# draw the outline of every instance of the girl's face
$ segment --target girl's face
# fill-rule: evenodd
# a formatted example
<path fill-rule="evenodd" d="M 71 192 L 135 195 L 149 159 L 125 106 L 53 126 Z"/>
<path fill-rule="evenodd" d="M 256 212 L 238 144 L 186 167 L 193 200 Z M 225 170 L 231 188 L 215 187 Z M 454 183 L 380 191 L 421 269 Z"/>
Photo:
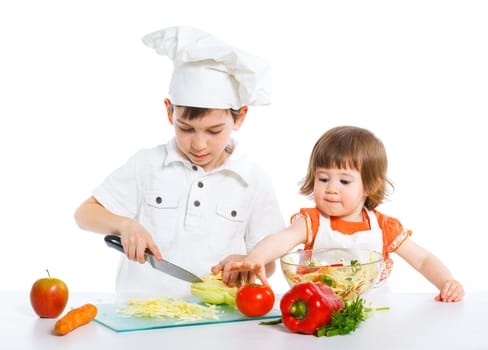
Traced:
<path fill-rule="evenodd" d="M 318 168 L 316 171 L 314 185 L 314 198 L 318 209 L 323 213 L 329 216 L 336 216 L 348 221 L 362 221 L 362 210 L 367 197 L 364 191 L 361 176 L 358 170 L 346 169 L 334 169 Z"/>
<path fill-rule="evenodd" d="M 175 129 L 176 142 L 179 150 L 194 164 L 200 166 L 207 171 L 213 170 L 223 164 L 228 154 L 224 149 L 228 144 L 232 131 L 239 129 L 244 119 L 247 109 L 242 112 L 240 116 L 235 123 L 229 110 L 221 109 L 217 109 L 211 110 L 201 117 L 192 120 L 180 118 L 183 107 L 174 107 L 174 113 L 168 113 L 168 119 Z"/>

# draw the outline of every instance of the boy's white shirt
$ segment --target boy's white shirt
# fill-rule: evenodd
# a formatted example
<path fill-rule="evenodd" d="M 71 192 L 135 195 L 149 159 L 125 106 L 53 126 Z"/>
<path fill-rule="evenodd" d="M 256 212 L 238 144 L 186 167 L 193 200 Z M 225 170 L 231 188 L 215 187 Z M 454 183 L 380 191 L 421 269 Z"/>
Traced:
<path fill-rule="evenodd" d="M 193 165 L 177 151 L 175 138 L 166 144 L 139 151 L 124 165 L 112 173 L 93 192 L 94 197 L 105 207 L 115 214 L 135 218 L 151 233 L 164 258 L 187 269 L 199 276 L 209 275 L 211 267 L 230 254 L 244 254 L 265 236 L 281 229 L 285 226 L 270 177 L 264 170 L 249 160 L 241 151 L 238 143 L 233 140 L 234 150 L 222 166 L 209 172 Z M 149 265 L 130 261 L 122 255 L 117 276 L 116 291 L 119 299 L 161 296 L 185 296 L 190 294 L 190 284 L 152 269 Z"/>

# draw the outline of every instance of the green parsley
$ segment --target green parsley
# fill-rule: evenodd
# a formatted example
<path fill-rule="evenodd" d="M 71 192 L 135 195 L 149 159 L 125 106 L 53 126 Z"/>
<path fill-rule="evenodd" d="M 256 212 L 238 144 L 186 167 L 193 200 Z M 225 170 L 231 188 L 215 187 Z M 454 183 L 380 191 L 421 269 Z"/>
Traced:
<path fill-rule="evenodd" d="M 336 311 L 332 312 L 332 317 L 330 322 L 322 326 L 317 329 L 316 336 L 325 336 L 329 337 L 338 335 L 342 335 L 350 333 L 356 330 L 360 323 L 367 319 L 370 315 L 372 311 L 381 310 L 389 310 L 387 307 L 374 309 L 365 307 L 365 300 L 361 298 L 357 298 L 356 300 L 350 302 L 348 301 L 344 301 L 344 308 L 340 311 Z"/>

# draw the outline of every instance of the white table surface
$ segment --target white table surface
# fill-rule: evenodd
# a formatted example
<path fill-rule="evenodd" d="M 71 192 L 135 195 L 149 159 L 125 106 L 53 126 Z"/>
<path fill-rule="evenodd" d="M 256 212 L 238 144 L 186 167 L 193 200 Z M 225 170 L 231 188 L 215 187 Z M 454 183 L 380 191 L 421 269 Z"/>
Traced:
<path fill-rule="evenodd" d="M 115 332 L 97 323 L 92 322 L 64 336 L 56 336 L 51 333 L 56 319 L 41 319 L 35 315 L 30 305 L 28 292 L 0 292 L 0 350 L 31 349 L 41 350 L 72 349 L 94 350 L 99 349 L 230 349 L 234 350 L 285 349 L 302 350 L 321 349 L 366 349 L 370 350 L 385 349 L 393 350 L 410 349 L 454 349 L 459 350 L 488 349 L 488 292 L 467 293 L 465 299 L 458 303 L 441 303 L 433 300 L 434 294 L 422 293 L 399 294 L 395 293 L 367 296 L 367 300 L 373 302 L 376 307 L 387 306 L 391 309 L 387 311 L 377 311 L 354 332 L 348 335 L 331 337 L 320 337 L 291 333 L 282 325 L 274 326 L 261 326 L 256 320 L 232 323 L 171 328 L 122 333 Z M 85 303 L 113 302 L 113 296 L 94 293 L 71 293 L 68 305 L 75 307 Z"/>

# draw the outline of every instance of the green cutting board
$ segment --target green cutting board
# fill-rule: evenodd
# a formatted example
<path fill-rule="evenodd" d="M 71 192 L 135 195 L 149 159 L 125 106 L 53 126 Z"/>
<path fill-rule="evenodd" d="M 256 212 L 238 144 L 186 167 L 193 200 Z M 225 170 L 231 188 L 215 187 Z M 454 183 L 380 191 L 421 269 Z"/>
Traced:
<path fill-rule="evenodd" d="M 249 317 L 245 316 L 233 306 L 225 305 L 217 305 L 218 319 L 183 320 L 179 319 L 163 318 L 149 318 L 129 316 L 118 313 L 117 310 L 125 305 L 119 304 L 97 304 L 98 313 L 94 321 L 116 332 L 126 332 L 175 327 L 189 326 L 210 324 L 236 322 L 243 321 L 277 318 L 281 317 L 280 310 L 275 308 L 265 315 L 260 317 Z"/>

